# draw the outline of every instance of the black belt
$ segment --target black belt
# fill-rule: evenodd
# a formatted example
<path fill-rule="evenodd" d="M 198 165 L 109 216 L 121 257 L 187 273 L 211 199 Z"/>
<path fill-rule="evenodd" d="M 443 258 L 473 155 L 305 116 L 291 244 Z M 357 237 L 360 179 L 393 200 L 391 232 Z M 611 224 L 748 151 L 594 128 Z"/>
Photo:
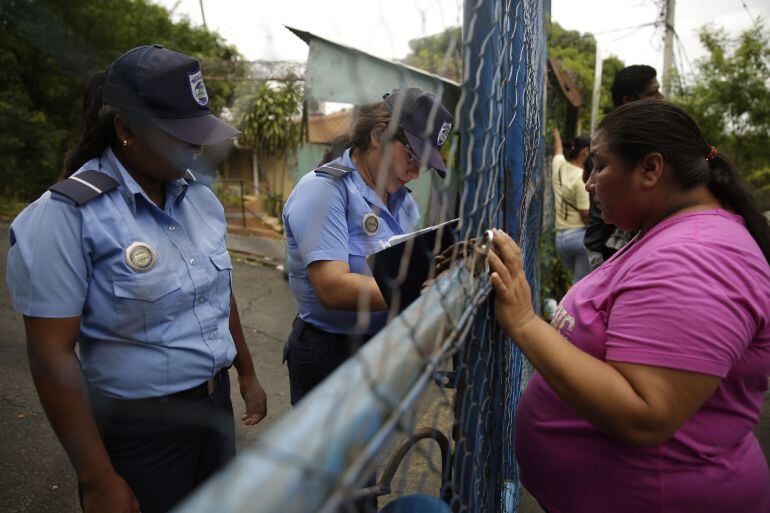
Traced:
<path fill-rule="evenodd" d="M 95 407 L 102 408 L 107 408 L 112 411 L 131 412 L 146 410 L 167 405 L 170 401 L 179 400 L 194 400 L 208 397 L 217 391 L 229 378 L 228 370 L 230 366 L 219 370 L 213 377 L 198 385 L 189 389 L 162 396 L 136 399 L 125 399 L 108 397 L 98 392 L 91 390 L 90 394 Z"/>
<path fill-rule="evenodd" d="M 347 344 L 352 340 L 358 340 L 361 344 L 372 338 L 375 334 L 345 334 L 328 332 L 313 325 L 303 320 L 298 315 L 294 321 L 295 325 L 297 322 L 301 326 L 299 334 L 301 336 L 302 332 L 305 331 L 321 336 L 330 341 L 337 341 L 341 343 Z"/>
<path fill-rule="evenodd" d="M 195 387 L 161 397 L 160 399 L 180 398 L 191 399 L 203 398 L 212 395 L 229 377 L 228 370 L 230 366 L 228 366 L 219 370 L 213 377 Z"/>

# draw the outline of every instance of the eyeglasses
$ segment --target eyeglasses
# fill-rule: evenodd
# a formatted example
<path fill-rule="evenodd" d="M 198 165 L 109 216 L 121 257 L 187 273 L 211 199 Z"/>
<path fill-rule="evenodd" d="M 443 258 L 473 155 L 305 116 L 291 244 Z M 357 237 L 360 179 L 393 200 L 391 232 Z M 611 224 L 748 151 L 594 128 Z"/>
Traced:
<path fill-rule="evenodd" d="M 419 165 L 421 164 L 421 159 L 406 141 L 401 141 L 405 147 L 407 151 L 407 158 L 410 163 L 415 163 Z"/>

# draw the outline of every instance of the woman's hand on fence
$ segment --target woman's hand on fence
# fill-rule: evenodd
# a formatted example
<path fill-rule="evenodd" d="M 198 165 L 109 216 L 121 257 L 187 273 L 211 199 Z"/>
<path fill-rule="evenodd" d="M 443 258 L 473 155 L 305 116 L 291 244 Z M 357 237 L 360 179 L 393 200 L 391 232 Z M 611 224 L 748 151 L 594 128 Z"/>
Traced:
<path fill-rule="evenodd" d="M 491 271 L 491 281 L 496 293 L 495 302 L 495 312 L 496 320 L 509 336 L 515 339 L 518 331 L 528 323 L 537 319 L 532 306 L 531 289 L 527 281 L 524 270 L 523 254 L 517 244 L 503 231 L 495 229 L 492 250 L 488 254 L 488 259 Z"/>

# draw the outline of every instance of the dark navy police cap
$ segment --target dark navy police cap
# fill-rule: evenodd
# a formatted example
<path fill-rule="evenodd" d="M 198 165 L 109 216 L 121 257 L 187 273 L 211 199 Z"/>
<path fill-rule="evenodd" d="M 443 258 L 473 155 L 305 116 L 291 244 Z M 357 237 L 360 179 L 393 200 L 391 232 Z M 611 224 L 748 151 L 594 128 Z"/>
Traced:
<path fill-rule="evenodd" d="M 207 145 L 222 142 L 239 134 L 238 130 L 213 115 L 209 108 L 209 99 L 204 85 L 198 60 L 158 45 L 148 45 L 131 49 L 116 60 L 107 70 L 102 97 L 104 102 L 130 114 L 138 114 L 154 125 L 176 138 L 194 145 Z"/>
<path fill-rule="evenodd" d="M 426 167 L 434 169 L 442 177 L 446 177 L 446 168 L 439 150 L 448 137 L 454 121 L 453 117 L 434 95 L 417 87 L 395 89 L 384 96 L 384 102 L 391 114 L 397 117 L 400 127 L 404 130 L 408 143 L 416 154 L 422 158 L 428 150 L 428 159 Z"/>

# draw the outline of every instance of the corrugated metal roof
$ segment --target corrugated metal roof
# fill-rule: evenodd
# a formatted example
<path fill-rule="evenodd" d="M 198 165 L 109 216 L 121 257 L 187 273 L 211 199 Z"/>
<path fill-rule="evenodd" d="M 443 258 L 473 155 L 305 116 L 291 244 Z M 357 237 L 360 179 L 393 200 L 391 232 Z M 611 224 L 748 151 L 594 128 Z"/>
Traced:
<path fill-rule="evenodd" d="M 453 112 L 459 100 L 461 89 L 460 84 L 454 81 L 399 62 L 389 60 L 374 56 L 357 49 L 346 46 L 293 27 L 285 27 L 310 46 L 305 78 L 305 92 L 306 98 L 323 101 L 356 104 L 358 105 L 380 101 L 383 94 L 397 87 L 408 86 L 418 86 L 435 94 L 439 97 L 446 108 Z"/>

